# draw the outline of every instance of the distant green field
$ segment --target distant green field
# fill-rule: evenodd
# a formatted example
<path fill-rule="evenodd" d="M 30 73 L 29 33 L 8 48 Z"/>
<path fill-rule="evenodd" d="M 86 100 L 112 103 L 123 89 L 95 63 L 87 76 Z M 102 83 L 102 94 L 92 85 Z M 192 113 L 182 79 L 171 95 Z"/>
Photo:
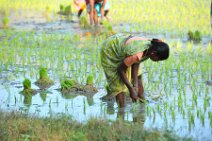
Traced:
<path fill-rule="evenodd" d="M 134 30 L 139 31 L 143 31 L 157 33 L 168 33 L 180 35 L 183 35 L 189 31 L 187 30 L 198 30 L 204 35 L 210 35 L 211 31 L 210 22 L 210 0 L 150 0 L 109 0 L 111 8 L 109 15 L 113 24 L 128 23 L 133 24 Z M 44 11 L 47 7 L 53 12 L 59 11 L 59 5 L 62 4 L 66 5 L 70 4 L 73 5 L 73 1 L 63 0 L 58 1 L 58 0 L 24 0 L 0 0 L 0 9 L 8 11 L 13 9 L 20 10 L 20 9 L 27 10 L 31 10 L 31 9 L 40 11 Z M 72 6 L 72 11 L 76 12 L 75 6 Z"/>

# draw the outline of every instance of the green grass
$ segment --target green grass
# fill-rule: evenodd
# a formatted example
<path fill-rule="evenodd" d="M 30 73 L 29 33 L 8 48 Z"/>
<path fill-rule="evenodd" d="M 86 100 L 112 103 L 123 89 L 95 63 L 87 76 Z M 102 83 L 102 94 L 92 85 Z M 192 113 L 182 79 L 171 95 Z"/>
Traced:
<path fill-rule="evenodd" d="M 141 123 L 133 123 L 125 122 L 121 120 L 114 122 L 107 121 L 102 119 L 90 119 L 87 123 L 83 124 L 73 121 L 70 117 L 63 115 L 56 117 L 42 118 L 27 116 L 23 114 L 13 112 L 9 113 L 5 113 L 0 111 L 0 141 L 13 140 L 19 141 L 24 140 L 46 140 L 57 141 L 61 140 L 76 141 L 80 140 L 81 141 L 91 141 L 108 140 L 112 141 L 121 140 L 129 141 L 134 140 L 147 141 L 145 140 L 154 141 L 169 141 L 188 140 L 192 140 L 188 138 L 181 138 L 168 131 L 150 130 L 146 130 L 141 127 Z"/>
<path fill-rule="evenodd" d="M 163 33 L 171 35 L 175 34 L 180 35 L 186 35 L 189 30 L 193 31 L 197 30 L 204 35 L 211 35 L 210 14 L 210 0 L 168 0 L 170 1 L 164 0 L 151 0 L 151 2 L 144 0 L 139 0 L 124 1 L 114 0 L 109 2 L 111 6 L 109 16 L 113 24 L 128 23 L 132 24 L 132 30 L 142 32 Z M 13 11 L 14 9 L 19 10 L 19 9 L 26 10 L 41 12 L 45 11 L 46 7 L 48 7 L 49 11 L 56 12 L 60 11 L 60 5 L 62 4 L 67 5 L 72 4 L 73 12 L 77 12 L 73 5 L 73 1 L 67 1 L 63 0 L 59 1 L 55 0 L 48 0 L 44 1 L 40 0 L 24 0 L 26 1 L 18 0 L 14 1 L 10 0 L 0 0 L 0 8 L 4 11 Z"/>

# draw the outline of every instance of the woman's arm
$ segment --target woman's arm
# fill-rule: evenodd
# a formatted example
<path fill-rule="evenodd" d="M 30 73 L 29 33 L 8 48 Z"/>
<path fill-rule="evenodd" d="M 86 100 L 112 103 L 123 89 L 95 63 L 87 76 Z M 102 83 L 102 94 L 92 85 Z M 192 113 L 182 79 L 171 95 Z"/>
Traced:
<path fill-rule="evenodd" d="M 118 72 L 121 79 L 127 87 L 130 93 L 130 97 L 131 97 L 133 102 L 137 102 L 136 101 L 138 98 L 134 89 L 132 85 L 127 78 L 126 73 L 127 68 L 129 68 L 125 65 L 124 61 L 118 68 Z"/>
<path fill-rule="evenodd" d="M 140 74 L 138 77 L 138 97 L 144 100 L 145 99 L 144 94 L 144 90 L 142 82 L 142 77 Z"/>
<path fill-rule="evenodd" d="M 131 76 L 132 80 L 133 88 L 138 95 L 136 95 L 140 98 L 144 99 L 143 91 L 144 92 L 142 81 L 141 79 L 141 75 L 138 76 L 138 71 L 140 63 L 139 61 L 141 58 L 143 54 L 143 52 L 140 53 L 136 54 L 125 58 L 124 60 L 124 64 L 129 67 L 131 66 Z"/>
<path fill-rule="evenodd" d="M 138 75 L 139 63 L 136 63 L 132 65 L 131 68 L 131 75 L 133 87 L 139 88 L 138 87 Z"/>

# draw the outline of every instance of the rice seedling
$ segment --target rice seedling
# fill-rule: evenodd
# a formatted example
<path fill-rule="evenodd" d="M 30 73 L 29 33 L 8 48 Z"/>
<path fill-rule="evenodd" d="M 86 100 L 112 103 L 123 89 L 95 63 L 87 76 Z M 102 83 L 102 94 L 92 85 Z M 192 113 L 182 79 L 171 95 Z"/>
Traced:
<path fill-rule="evenodd" d="M 83 99 L 83 110 L 85 116 L 86 114 L 86 101 L 84 97 Z"/>
<path fill-rule="evenodd" d="M 71 9 L 71 5 L 69 5 L 65 7 L 64 10 L 64 14 L 66 15 L 70 15 L 72 11 Z"/>
<path fill-rule="evenodd" d="M 52 101 L 51 103 L 52 99 L 50 99 L 49 101 L 49 105 L 48 103 L 50 109 L 51 109 L 51 105 Z"/>
<path fill-rule="evenodd" d="M 45 89 L 49 87 L 55 83 L 49 78 L 47 73 L 47 69 L 43 67 L 40 67 L 39 72 L 39 79 L 34 83 L 37 85 L 42 89 Z"/>
<path fill-rule="evenodd" d="M 63 79 L 65 80 L 61 80 L 61 90 L 64 91 L 74 87 L 78 85 L 76 81 L 71 79 Z"/>
<path fill-rule="evenodd" d="M 192 103 L 194 101 L 196 107 L 197 105 L 197 96 L 194 92 L 192 95 Z"/>
<path fill-rule="evenodd" d="M 182 96 L 181 93 L 178 97 L 178 111 L 182 111 Z"/>
<path fill-rule="evenodd" d="M 191 114 L 190 117 L 190 119 L 193 126 L 195 124 L 194 120 L 195 122 L 195 118 L 193 114 Z"/>
<path fill-rule="evenodd" d="M 206 96 L 204 98 L 203 108 L 204 110 L 204 114 L 206 112 L 208 104 L 208 100 Z"/>
<path fill-rule="evenodd" d="M 63 11 L 64 10 L 64 6 L 65 5 L 61 4 L 60 4 L 59 8 L 60 6 L 60 11 Z"/>
<path fill-rule="evenodd" d="M 57 106 L 59 106 L 59 99 L 57 95 L 56 100 Z"/>
<path fill-rule="evenodd" d="M 188 34 L 186 35 L 188 35 L 188 39 L 192 41 L 199 42 L 200 42 L 202 37 L 200 31 L 196 30 L 195 32 L 189 31 L 188 30 Z"/>
<path fill-rule="evenodd" d="M 81 28 L 87 29 L 89 26 L 89 24 L 86 17 L 85 16 L 81 16 L 80 19 L 80 24 Z M 87 32 L 86 31 L 86 33 L 87 33 Z M 87 36 L 87 35 L 86 34 L 86 36 Z"/>
<path fill-rule="evenodd" d="M 69 108 L 69 104 L 67 102 L 65 105 L 65 111 L 67 111 L 68 113 Z"/>
<path fill-rule="evenodd" d="M 212 112 L 208 112 L 208 116 L 210 120 L 210 125 L 212 128 Z"/>
<path fill-rule="evenodd" d="M 205 117 L 204 113 L 201 112 L 200 115 L 200 117 L 202 125 L 203 127 L 205 124 Z"/>
<path fill-rule="evenodd" d="M 9 24 L 10 21 L 8 16 L 5 16 L 3 19 L 2 23 L 3 23 L 4 28 L 6 28 L 10 25 Z"/>
<path fill-rule="evenodd" d="M 23 91 L 22 91 L 24 95 L 31 95 L 36 94 L 36 90 L 33 90 L 31 87 L 31 81 L 27 78 L 25 78 L 23 82 L 23 87 L 24 87 Z"/>
<path fill-rule="evenodd" d="M 16 96 L 15 95 L 14 98 L 14 102 L 16 106 L 17 100 Z"/>
<path fill-rule="evenodd" d="M 153 115 L 153 125 L 155 123 L 156 119 L 156 113 L 154 109 L 152 109 Z"/>
<path fill-rule="evenodd" d="M 93 83 L 94 79 L 92 75 L 88 75 L 86 81 L 86 85 L 93 85 Z"/>

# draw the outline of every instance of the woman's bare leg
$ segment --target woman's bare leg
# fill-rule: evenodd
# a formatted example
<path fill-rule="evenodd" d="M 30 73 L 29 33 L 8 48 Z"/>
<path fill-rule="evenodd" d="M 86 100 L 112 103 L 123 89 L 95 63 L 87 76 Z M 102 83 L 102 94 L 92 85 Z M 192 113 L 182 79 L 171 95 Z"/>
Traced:
<path fill-rule="evenodd" d="M 94 10 L 94 15 L 93 19 L 94 17 L 93 21 L 94 19 L 94 24 L 97 25 L 98 25 L 98 14 L 95 8 Z"/>
<path fill-rule="evenodd" d="M 121 108 L 125 106 L 124 93 L 125 92 L 123 92 L 119 93 L 116 97 L 116 101 L 119 107 L 120 108 Z"/>

